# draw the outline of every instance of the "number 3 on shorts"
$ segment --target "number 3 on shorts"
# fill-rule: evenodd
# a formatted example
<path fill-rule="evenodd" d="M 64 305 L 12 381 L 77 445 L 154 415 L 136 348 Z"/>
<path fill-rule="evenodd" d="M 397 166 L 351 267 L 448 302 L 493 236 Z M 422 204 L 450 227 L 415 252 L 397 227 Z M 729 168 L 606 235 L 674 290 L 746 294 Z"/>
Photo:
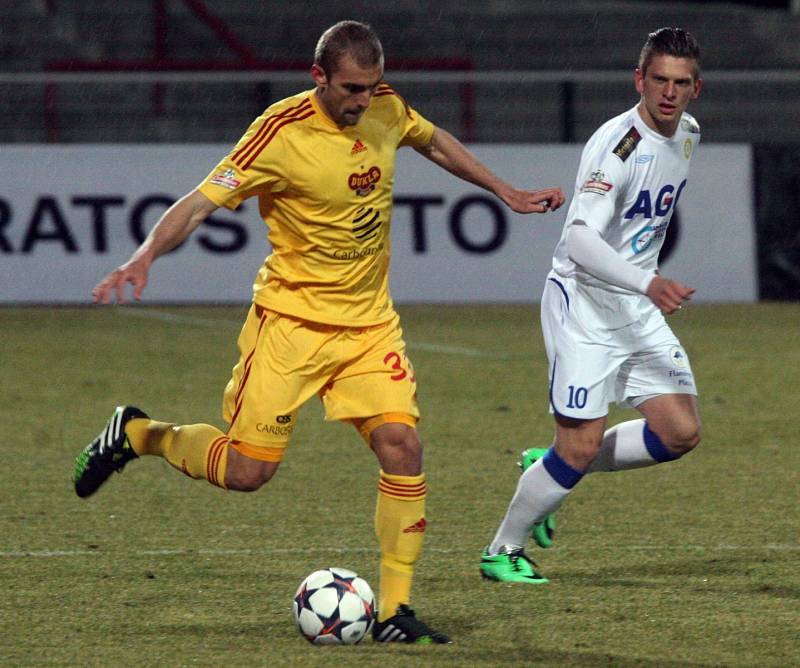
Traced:
<path fill-rule="evenodd" d="M 415 382 L 414 374 L 410 363 L 405 355 L 401 356 L 398 352 L 389 352 L 384 358 L 383 362 L 393 370 L 397 372 L 389 378 L 394 381 L 401 381 L 408 377 L 409 373 L 403 366 L 403 361 L 405 361 L 411 373 L 410 382 Z"/>

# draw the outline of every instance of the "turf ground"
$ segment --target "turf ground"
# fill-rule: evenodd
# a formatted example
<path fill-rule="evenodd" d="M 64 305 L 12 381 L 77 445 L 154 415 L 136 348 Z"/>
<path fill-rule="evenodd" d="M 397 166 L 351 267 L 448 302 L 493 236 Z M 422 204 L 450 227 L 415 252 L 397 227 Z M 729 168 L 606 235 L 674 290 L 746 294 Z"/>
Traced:
<path fill-rule="evenodd" d="M 134 402 L 155 417 L 180 422 L 206 421 L 220 426 L 220 397 L 236 355 L 235 342 L 243 308 L 1 308 L 0 466 L 0 664 L 12 666 L 473 666 L 800 666 L 800 500 L 797 413 L 800 402 L 800 304 L 695 305 L 670 320 L 689 352 L 700 388 L 706 438 L 698 450 L 679 462 L 643 470 L 588 476 L 559 512 L 556 548 L 533 552 L 552 584 L 538 587 L 483 582 L 476 565 L 504 511 L 518 475 L 515 463 L 521 448 L 549 443 L 545 362 L 535 308 L 524 306 L 459 307 L 417 306 L 400 309 L 418 378 L 429 485 L 429 530 L 412 601 L 422 619 L 454 636 L 455 645 L 434 647 L 384 646 L 367 641 L 355 647 L 314 648 L 298 635 L 290 614 L 296 585 L 313 569 L 334 564 L 352 568 L 377 586 L 377 552 L 371 524 L 376 486 L 376 461 L 349 426 L 324 423 L 318 401 L 305 406 L 291 449 L 276 478 L 256 494 L 227 493 L 183 476 L 155 457 L 133 463 L 88 501 L 76 498 L 69 479 L 75 454 L 98 432 L 116 403 Z M 633 415 L 618 411 L 612 422 Z"/>

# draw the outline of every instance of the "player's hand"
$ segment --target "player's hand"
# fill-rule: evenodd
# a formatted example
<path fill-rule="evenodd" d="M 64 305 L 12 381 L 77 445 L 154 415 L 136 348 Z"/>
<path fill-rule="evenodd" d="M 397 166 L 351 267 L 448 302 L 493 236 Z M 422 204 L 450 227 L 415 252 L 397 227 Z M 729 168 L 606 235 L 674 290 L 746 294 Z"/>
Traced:
<path fill-rule="evenodd" d="M 646 293 L 653 303 L 665 314 L 671 314 L 682 308 L 683 302 L 688 301 L 695 290 L 677 281 L 656 275 L 649 284 Z"/>
<path fill-rule="evenodd" d="M 93 303 L 107 304 L 111 302 L 112 296 L 116 295 L 116 303 L 123 304 L 126 300 L 125 294 L 127 283 L 131 284 L 133 288 L 133 298 L 138 301 L 147 283 L 149 265 L 143 259 L 131 259 L 106 276 L 101 282 L 96 285 L 92 291 Z"/>
<path fill-rule="evenodd" d="M 499 194 L 502 200 L 514 211 L 518 213 L 542 213 L 552 210 L 556 210 L 564 203 L 565 199 L 563 191 L 557 187 L 538 190 L 523 190 L 511 188 L 507 191 Z"/>

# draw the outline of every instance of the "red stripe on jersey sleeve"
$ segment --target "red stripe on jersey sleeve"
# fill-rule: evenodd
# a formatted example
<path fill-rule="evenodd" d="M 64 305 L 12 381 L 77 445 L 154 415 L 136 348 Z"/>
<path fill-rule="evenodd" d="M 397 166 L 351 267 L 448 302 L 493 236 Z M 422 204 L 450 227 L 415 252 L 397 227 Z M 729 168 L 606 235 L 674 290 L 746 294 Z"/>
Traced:
<path fill-rule="evenodd" d="M 301 115 L 285 118 L 274 124 L 265 138 L 264 137 L 246 162 L 240 167 L 245 170 L 250 167 L 252 163 L 283 127 L 289 124 L 306 119 L 312 116 L 316 113 L 312 108 L 310 110 Z"/>
<path fill-rule="evenodd" d="M 387 87 L 379 87 L 373 97 L 378 97 L 392 95 L 396 96 L 403 104 L 406 115 L 410 118 L 412 117 L 411 111 L 409 106 L 405 99 L 390 87 L 386 86 Z"/>
<path fill-rule="evenodd" d="M 307 97 L 303 102 L 280 113 L 270 116 L 266 118 L 257 132 L 233 155 L 232 160 L 237 166 L 241 167 L 261 140 L 270 130 L 275 124 L 288 117 L 292 117 L 305 112 L 312 108 L 310 100 Z"/>

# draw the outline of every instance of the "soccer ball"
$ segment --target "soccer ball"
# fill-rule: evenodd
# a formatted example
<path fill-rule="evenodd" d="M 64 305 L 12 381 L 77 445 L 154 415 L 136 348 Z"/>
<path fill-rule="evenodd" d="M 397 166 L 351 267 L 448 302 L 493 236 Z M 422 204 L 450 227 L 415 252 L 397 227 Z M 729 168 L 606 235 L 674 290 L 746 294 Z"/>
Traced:
<path fill-rule="evenodd" d="M 295 619 L 301 633 L 313 644 L 354 644 L 359 642 L 370 630 L 374 621 L 375 609 L 375 600 L 374 595 L 368 583 L 354 572 L 343 568 L 326 568 L 312 573 L 301 583 L 295 595 L 293 605 Z"/>

